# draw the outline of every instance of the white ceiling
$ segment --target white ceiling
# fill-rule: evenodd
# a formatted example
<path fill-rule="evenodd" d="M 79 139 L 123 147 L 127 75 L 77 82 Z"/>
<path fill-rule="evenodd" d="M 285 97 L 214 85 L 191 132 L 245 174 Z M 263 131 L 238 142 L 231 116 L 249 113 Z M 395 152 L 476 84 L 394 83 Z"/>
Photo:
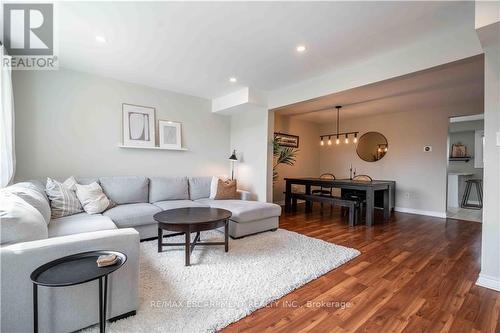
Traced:
<path fill-rule="evenodd" d="M 484 85 L 484 64 L 483 55 L 474 57 L 415 73 L 357 88 L 329 95 L 319 98 L 276 109 L 276 114 L 292 116 L 297 119 L 319 123 L 333 121 L 336 116 L 334 105 L 342 105 L 341 114 L 342 119 L 388 113 L 448 107 L 468 106 L 475 109 L 480 114 L 483 109 Z"/>
<path fill-rule="evenodd" d="M 219 2 L 58 2 L 56 9 L 56 25 L 59 37 L 60 66 L 128 81 L 209 98 L 222 96 L 245 86 L 267 91 L 284 87 L 358 60 L 398 47 L 429 35 L 461 25 L 474 26 L 474 2 Z M 305 54 L 298 54 L 294 48 L 300 44 L 308 46 Z M 108 42 L 102 45 L 95 40 L 96 35 L 104 36 Z M 227 80 L 234 76 L 239 80 L 235 85 Z"/>

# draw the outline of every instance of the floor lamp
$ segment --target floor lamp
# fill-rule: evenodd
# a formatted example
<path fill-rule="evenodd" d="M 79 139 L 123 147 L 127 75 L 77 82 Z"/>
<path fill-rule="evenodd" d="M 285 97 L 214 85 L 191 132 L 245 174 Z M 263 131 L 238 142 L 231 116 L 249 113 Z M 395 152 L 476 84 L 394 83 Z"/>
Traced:
<path fill-rule="evenodd" d="M 234 163 L 237 161 L 236 152 L 234 149 L 232 154 L 229 158 L 229 159 L 231 162 L 231 180 L 234 180 Z"/>

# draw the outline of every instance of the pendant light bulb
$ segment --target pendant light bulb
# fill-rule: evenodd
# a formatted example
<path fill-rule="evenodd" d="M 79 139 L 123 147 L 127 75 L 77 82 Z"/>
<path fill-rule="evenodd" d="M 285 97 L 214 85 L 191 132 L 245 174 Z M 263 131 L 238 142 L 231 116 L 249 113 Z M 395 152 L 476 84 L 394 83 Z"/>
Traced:
<path fill-rule="evenodd" d="M 340 140 L 338 136 L 337 135 L 336 142 L 337 145 L 340 144 Z"/>
<path fill-rule="evenodd" d="M 327 141 L 328 145 L 332 145 L 332 142 L 330 136 L 328 139 L 328 143 Z"/>
<path fill-rule="evenodd" d="M 345 143 L 348 144 L 349 143 L 349 139 L 347 133 L 345 136 Z"/>
<path fill-rule="evenodd" d="M 353 143 L 357 143 L 358 141 L 357 137 L 357 133 L 355 133 L 354 136 Z"/>
<path fill-rule="evenodd" d="M 321 138 L 320 145 L 323 146 L 324 146 L 324 142 L 322 136 Z"/>

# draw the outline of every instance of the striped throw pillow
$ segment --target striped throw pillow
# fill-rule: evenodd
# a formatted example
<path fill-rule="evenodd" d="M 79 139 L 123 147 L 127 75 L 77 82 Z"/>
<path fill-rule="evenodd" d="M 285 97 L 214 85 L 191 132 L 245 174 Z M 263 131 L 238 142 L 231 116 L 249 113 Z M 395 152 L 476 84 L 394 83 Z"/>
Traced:
<path fill-rule="evenodd" d="M 45 191 L 50 201 L 51 209 L 51 217 L 54 219 L 83 212 L 83 209 L 81 204 L 75 193 L 75 184 L 77 183 L 73 176 L 62 183 L 50 178 L 47 178 L 46 187 Z"/>

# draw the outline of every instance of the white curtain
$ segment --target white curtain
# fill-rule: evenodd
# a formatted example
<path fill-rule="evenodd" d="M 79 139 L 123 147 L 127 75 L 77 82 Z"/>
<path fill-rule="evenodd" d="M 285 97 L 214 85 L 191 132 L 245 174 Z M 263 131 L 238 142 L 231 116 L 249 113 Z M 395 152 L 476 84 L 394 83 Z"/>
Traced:
<path fill-rule="evenodd" d="M 8 66 L 3 66 L 4 62 L 4 58 L 9 57 L 6 53 L 4 46 L 1 46 L 0 81 L 0 188 L 7 186 L 13 180 L 15 169 L 15 158 L 14 135 L 14 104 L 12 86 L 12 81 L 11 70 Z"/>

